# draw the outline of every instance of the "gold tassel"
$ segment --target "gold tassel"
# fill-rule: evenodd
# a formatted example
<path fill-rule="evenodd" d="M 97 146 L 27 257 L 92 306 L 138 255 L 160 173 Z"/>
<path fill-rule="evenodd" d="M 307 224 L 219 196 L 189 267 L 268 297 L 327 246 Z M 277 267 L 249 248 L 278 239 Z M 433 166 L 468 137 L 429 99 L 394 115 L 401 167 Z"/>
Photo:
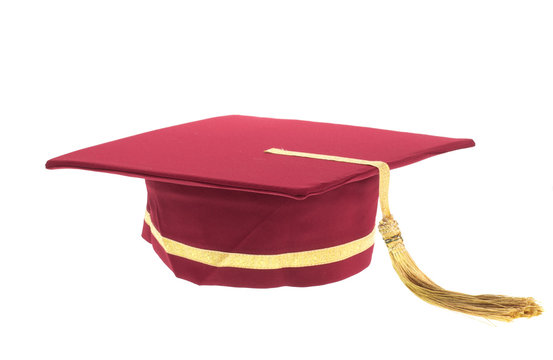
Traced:
<path fill-rule="evenodd" d="M 379 225 L 379 229 L 387 245 L 393 266 L 403 283 L 417 296 L 430 304 L 471 315 L 478 316 L 493 320 L 508 321 L 522 317 L 530 317 L 540 315 L 543 311 L 542 307 L 537 304 L 533 298 L 513 297 L 498 295 L 469 295 L 457 292 L 449 291 L 437 285 L 424 274 L 415 263 L 405 248 L 397 222 L 393 218 L 390 212 L 388 197 L 390 174 L 389 166 L 385 162 L 379 161 L 373 161 L 336 156 L 310 153 L 271 148 L 264 152 L 282 155 L 293 156 L 371 166 L 378 168 L 379 172 L 379 193 L 380 205 L 383 218 Z"/>
<path fill-rule="evenodd" d="M 388 248 L 393 267 L 404 284 L 417 296 L 428 303 L 448 309 L 493 320 L 510 321 L 517 318 L 538 316 L 543 312 L 542 307 L 536 303 L 533 298 L 513 297 L 498 295 L 470 295 L 447 290 L 437 285 L 420 270 L 405 248 L 397 222 L 390 215 L 382 220 L 379 225 L 379 229 Z"/>

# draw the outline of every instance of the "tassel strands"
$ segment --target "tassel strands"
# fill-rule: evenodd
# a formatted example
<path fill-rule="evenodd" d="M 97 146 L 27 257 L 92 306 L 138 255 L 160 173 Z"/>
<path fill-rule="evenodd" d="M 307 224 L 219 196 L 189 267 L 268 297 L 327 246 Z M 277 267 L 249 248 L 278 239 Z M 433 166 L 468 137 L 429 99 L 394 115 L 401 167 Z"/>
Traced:
<path fill-rule="evenodd" d="M 544 311 L 531 297 L 512 297 L 500 295 L 470 295 L 447 290 L 436 284 L 421 271 L 405 248 L 397 223 L 391 215 L 382 220 L 379 225 L 379 229 L 385 241 L 388 248 L 393 267 L 403 283 L 417 296 L 428 303 L 451 310 L 485 318 L 493 320 L 510 321 L 516 318 L 538 316 Z"/>

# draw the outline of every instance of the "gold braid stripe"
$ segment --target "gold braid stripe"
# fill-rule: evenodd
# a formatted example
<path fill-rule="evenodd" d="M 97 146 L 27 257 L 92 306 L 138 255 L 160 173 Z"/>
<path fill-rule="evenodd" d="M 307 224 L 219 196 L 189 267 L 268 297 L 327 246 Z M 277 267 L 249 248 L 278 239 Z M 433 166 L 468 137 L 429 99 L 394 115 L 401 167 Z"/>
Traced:
<path fill-rule="evenodd" d="M 264 270 L 271 269 L 294 268 L 321 265 L 341 261 L 363 252 L 371 247 L 374 243 L 374 230 L 368 235 L 359 239 L 343 244 L 326 248 L 313 250 L 270 255 L 264 255 L 224 252 L 212 250 L 203 249 L 191 246 L 169 239 L 161 235 L 152 222 L 150 214 L 146 211 L 145 218 L 145 222 L 150 228 L 151 233 L 158 242 L 167 253 L 173 255 L 215 267 L 227 267 Z"/>

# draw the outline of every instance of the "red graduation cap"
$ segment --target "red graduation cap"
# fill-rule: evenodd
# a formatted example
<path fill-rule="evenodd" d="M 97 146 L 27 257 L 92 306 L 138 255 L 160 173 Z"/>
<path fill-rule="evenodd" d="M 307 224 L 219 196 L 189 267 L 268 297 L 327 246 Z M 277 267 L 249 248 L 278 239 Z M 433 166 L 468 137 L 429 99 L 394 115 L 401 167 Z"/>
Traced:
<path fill-rule="evenodd" d="M 178 277 L 200 284 L 263 288 L 282 286 L 314 286 L 342 280 L 359 272 L 370 264 L 376 230 L 375 221 L 379 198 L 384 218 L 378 227 L 386 242 L 395 268 L 403 282 L 417 295 L 427 302 L 454 310 L 493 319 L 506 320 L 523 316 L 527 317 L 541 313 L 541 308 L 532 299 L 490 295 L 471 296 L 445 290 L 434 283 L 420 271 L 404 248 L 400 231 L 390 213 L 387 199 L 389 168 L 397 168 L 445 152 L 475 146 L 471 139 L 458 139 L 343 125 L 233 115 L 207 119 L 153 131 L 80 150 L 49 160 L 46 168 L 76 168 L 145 178 L 148 192 L 147 207 L 142 236 L 153 245 L 155 252 Z"/>

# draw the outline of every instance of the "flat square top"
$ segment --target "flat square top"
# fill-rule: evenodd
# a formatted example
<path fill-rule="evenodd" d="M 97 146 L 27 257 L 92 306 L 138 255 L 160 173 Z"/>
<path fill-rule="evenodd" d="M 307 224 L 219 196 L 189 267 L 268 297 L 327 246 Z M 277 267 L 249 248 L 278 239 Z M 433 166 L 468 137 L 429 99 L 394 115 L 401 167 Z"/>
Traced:
<path fill-rule="evenodd" d="M 300 198 L 325 192 L 347 183 L 364 179 L 378 174 L 377 169 L 368 166 L 270 154 L 263 152 L 270 148 L 276 148 L 386 162 L 392 168 L 404 166 L 441 153 L 474 146 L 473 140 L 441 137 L 345 125 L 233 115 L 192 122 L 144 133 L 76 151 L 49 160 L 45 166 L 50 169 L 61 168 L 74 168 L 113 173 L 153 180 L 199 186 L 219 187 L 261 192 Z"/>

